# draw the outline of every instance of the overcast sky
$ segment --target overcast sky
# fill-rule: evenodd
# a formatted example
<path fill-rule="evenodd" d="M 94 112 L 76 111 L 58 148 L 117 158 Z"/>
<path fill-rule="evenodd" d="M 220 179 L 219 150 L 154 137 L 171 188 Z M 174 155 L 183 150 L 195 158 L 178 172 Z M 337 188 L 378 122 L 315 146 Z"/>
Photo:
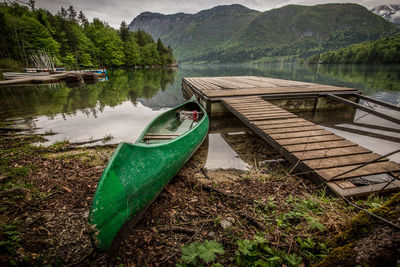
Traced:
<path fill-rule="evenodd" d="M 382 4 L 400 4 L 400 0 L 355 0 L 351 1 L 341 0 L 235 0 L 160 0 L 70 0 L 36 0 L 36 6 L 48 9 L 53 13 L 57 12 L 61 6 L 67 7 L 72 4 L 79 12 L 81 9 L 90 21 L 96 17 L 109 23 L 112 27 L 119 28 L 120 23 L 124 20 L 129 24 L 136 16 L 145 11 L 156 12 L 164 14 L 171 14 L 180 12 L 191 13 L 196 13 L 204 9 L 208 9 L 218 5 L 236 4 L 241 4 L 252 9 L 263 11 L 291 4 L 296 4 L 311 5 L 327 3 L 339 3 L 348 2 L 358 3 L 365 6 L 369 9 Z"/>

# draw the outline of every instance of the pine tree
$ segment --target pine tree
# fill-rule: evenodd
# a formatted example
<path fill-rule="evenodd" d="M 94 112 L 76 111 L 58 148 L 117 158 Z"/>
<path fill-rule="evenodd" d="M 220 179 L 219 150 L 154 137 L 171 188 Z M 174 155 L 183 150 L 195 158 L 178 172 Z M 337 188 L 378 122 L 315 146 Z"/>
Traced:
<path fill-rule="evenodd" d="M 76 21 L 77 12 L 75 10 L 71 4 L 68 9 L 69 16 L 68 14 L 68 16 L 69 20 Z"/>
<path fill-rule="evenodd" d="M 81 24 L 85 26 L 86 25 L 88 24 L 88 20 L 82 11 L 81 10 L 78 16 L 78 20 L 82 23 Z"/>
<path fill-rule="evenodd" d="M 138 43 L 141 47 L 145 46 L 145 43 L 146 45 L 145 39 L 141 30 L 139 28 L 137 35 Z"/>
<path fill-rule="evenodd" d="M 66 19 L 68 15 L 68 14 L 66 10 L 62 5 L 61 8 L 59 12 L 58 11 L 58 15 L 62 18 Z"/>
<path fill-rule="evenodd" d="M 28 4 L 32 11 L 36 10 L 35 9 L 35 0 L 29 0 Z"/>
<path fill-rule="evenodd" d="M 120 27 L 119 33 L 120 37 L 123 42 L 126 42 L 129 34 L 129 29 L 125 21 L 122 21 Z"/>
<path fill-rule="evenodd" d="M 160 55 L 164 53 L 165 51 L 164 45 L 163 44 L 161 40 L 159 39 L 161 38 L 158 38 L 157 43 L 157 51 L 158 51 Z"/>

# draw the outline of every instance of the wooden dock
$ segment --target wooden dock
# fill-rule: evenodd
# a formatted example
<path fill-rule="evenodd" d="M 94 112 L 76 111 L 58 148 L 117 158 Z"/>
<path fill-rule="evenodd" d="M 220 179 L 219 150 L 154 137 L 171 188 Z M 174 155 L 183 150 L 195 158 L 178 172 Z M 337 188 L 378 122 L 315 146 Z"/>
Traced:
<path fill-rule="evenodd" d="M 70 71 L 42 76 L 37 76 L 19 77 L 14 79 L 6 80 L 0 80 L 0 86 L 28 85 L 33 84 L 42 84 L 55 83 L 63 81 L 70 82 L 81 82 L 84 80 L 98 80 L 99 76 L 102 76 L 102 74 L 74 71 Z"/>
<path fill-rule="evenodd" d="M 233 97 L 257 95 L 269 100 L 272 103 L 292 112 L 301 111 L 330 110 L 328 109 L 346 109 L 351 110 L 344 104 L 324 97 L 329 94 L 342 95 L 345 99 L 353 101 L 357 99 L 352 95 L 360 92 L 356 89 L 350 88 L 294 81 L 253 76 L 235 76 L 231 77 L 207 77 L 183 78 L 182 83 L 183 92 L 189 96 L 195 94 L 207 111 L 211 117 L 216 116 L 222 116 L 226 113 L 226 109 L 220 104 L 221 99 Z"/>
<path fill-rule="evenodd" d="M 335 192 L 346 197 L 364 195 L 379 191 L 386 186 L 385 190 L 391 190 L 400 188 L 400 181 L 392 181 L 393 175 L 400 171 L 400 165 L 385 158 L 379 159 L 381 156 L 371 151 L 322 128 L 307 120 L 298 117 L 294 114 L 286 111 L 257 96 L 225 99 L 221 102 L 257 134 L 294 164 L 300 172 L 305 173 L 320 183 L 325 183 Z M 389 173 L 386 180 L 365 186 L 357 186 L 357 179 L 363 179 L 367 181 L 370 176 Z M 356 168 L 370 162 L 374 162 L 357 169 Z"/>
<path fill-rule="evenodd" d="M 285 102 L 278 102 L 284 99 L 303 99 L 312 98 L 314 102 L 313 109 L 317 109 L 318 103 L 324 108 L 338 107 L 333 103 L 329 103 L 333 95 L 340 95 L 339 99 L 351 98 L 358 93 L 355 89 L 257 77 L 218 77 L 214 78 L 183 78 L 183 89 L 188 94 L 195 94 L 206 108 L 208 112 L 212 112 L 212 103 L 217 102 L 235 115 L 253 131 L 295 165 L 298 172 L 303 173 L 318 183 L 326 184 L 336 193 L 346 197 L 366 195 L 374 192 L 394 190 L 400 188 L 400 181 L 394 178 L 400 173 L 400 165 L 385 158 L 373 152 L 327 130 L 286 110 Z M 302 105 L 297 100 L 295 104 Z M 279 107 L 273 101 L 281 105 Z"/>

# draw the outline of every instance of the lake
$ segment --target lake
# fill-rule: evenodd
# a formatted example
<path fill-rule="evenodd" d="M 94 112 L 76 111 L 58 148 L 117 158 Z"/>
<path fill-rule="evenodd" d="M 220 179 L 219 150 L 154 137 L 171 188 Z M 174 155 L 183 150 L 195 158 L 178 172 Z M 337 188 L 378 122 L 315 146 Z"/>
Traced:
<path fill-rule="evenodd" d="M 118 143 L 123 141 L 134 142 L 148 123 L 156 116 L 167 109 L 184 102 L 181 89 L 181 77 L 208 76 L 227 76 L 244 75 L 261 76 L 356 88 L 361 90 L 364 94 L 400 106 L 400 65 L 312 65 L 290 64 L 284 64 L 246 65 L 184 65 L 175 70 L 169 69 L 145 69 L 127 70 L 119 69 L 109 70 L 107 80 L 91 84 L 68 85 L 63 83 L 46 85 L 5 87 L 0 87 L 0 116 L 2 121 L 12 120 L 19 124 L 27 125 L 36 133 L 55 133 L 46 137 L 49 144 L 59 141 L 82 142 L 101 139 L 107 136 L 114 137 L 107 143 Z M 399 130 L 398 125 L 387 124 L 387 126 Z M 399 138 L 398 133 L 394 131 L 395 141 Z M 345 125 L 339 129 L 344 131 Z"/>

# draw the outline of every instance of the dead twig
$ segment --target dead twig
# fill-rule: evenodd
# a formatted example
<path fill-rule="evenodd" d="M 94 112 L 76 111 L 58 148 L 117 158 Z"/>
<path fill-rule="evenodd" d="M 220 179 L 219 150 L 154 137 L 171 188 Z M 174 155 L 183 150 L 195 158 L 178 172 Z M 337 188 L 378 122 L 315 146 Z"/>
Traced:
<path fill-rule="evenodd" d="M 196 233 L 196 230 L 192 228 L 185 227 L 179 226 L 164 226 L 159 228 L 158 227 L 158 232 L 170 232 L 187 233 L 192 234 Z"/>

